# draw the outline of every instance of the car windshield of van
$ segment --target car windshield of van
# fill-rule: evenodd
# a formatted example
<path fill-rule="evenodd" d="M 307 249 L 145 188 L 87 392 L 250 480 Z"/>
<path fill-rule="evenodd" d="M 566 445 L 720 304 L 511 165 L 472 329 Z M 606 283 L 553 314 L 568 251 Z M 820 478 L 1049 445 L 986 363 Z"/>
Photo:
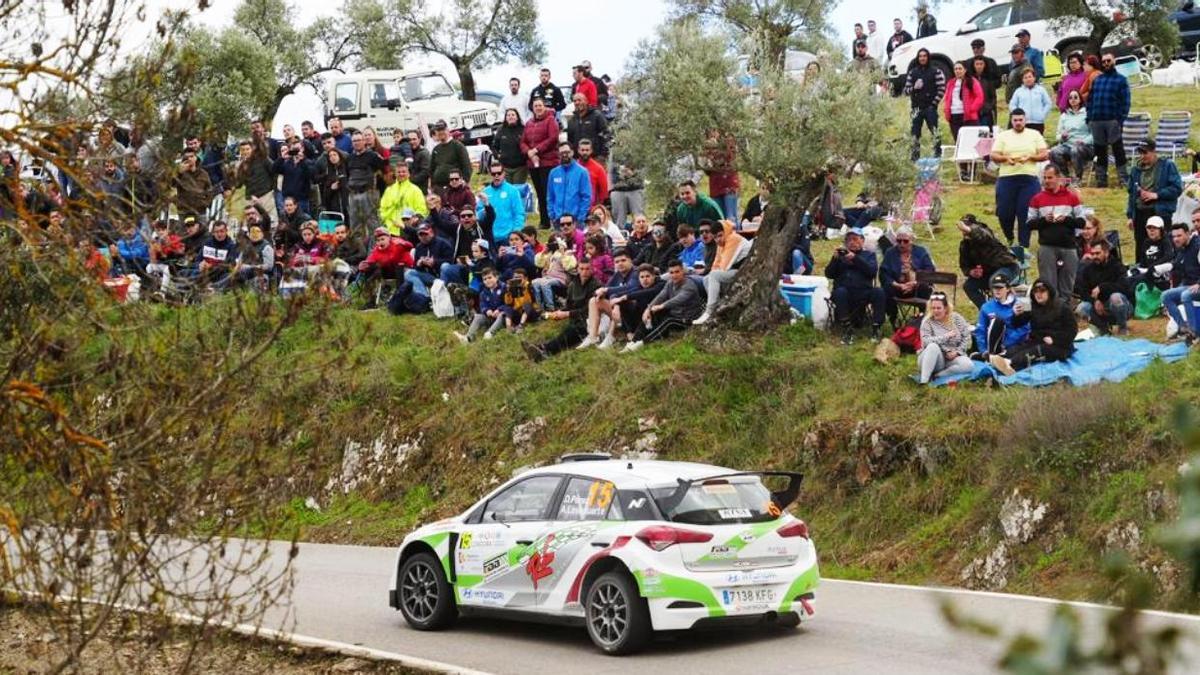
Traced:
<path fill-rule="evenodd" d="M 445 77 L 439 74 L 428 74 L 426 75 L 405 77 L 400 80 L 403 90 L 404 98 L 409 102 L 445 97 L 455 97 L 455 91 Z"/>

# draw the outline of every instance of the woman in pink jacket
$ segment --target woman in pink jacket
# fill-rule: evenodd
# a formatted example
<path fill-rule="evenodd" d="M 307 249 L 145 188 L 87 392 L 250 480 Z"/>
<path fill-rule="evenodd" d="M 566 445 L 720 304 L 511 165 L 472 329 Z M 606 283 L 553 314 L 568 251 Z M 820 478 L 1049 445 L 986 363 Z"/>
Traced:
<path fill-rule="evenodd" d="M 958 131 L 962 126 L 978 125 L 979 115 L 985 100 L 981 84 L 965 67 L 962 63 L 954 63 L 954 77 L 946 86 L 944 101 L 944 114 L 950 126 L 953 142 L 957 143 Z"/>
<path fill-rule="evenodd" d="M 1088 79 L 1088 75 L 1084 69 L 1084 56 L 1078 52 L 1074 52 L 1067 57 L 1067 71 L 1062 78 L 1057 97 L 1057 104 L 1060 112 L 1065 112 L 1069 106 L 1069 95 L 1071 91 L 1081 91 L 1081 97 L 1084 84 Z"/>

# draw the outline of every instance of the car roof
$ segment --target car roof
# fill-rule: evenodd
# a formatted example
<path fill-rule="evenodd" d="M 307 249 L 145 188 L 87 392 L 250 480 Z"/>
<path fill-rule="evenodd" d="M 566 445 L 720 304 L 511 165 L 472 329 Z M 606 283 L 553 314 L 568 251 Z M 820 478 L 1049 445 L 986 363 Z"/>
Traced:
<path fill-rule="evenodd" d="M 395 69 L 391 70 L 368 70 L 354 71 L 341 74 L 330 74 L 325 77 L 331 81 L 339 81 L 363 79 L 381 80 L 394 80 L 406 77 L 413 77 L 429 75 L 445 75 L 441 72 L 436 70 L 408 70 Z"/>
<path fill-rule="evenodd" d="M 675 485 L 677 479 L 691 480 L 738 472 L 728 468 L 698 463 L 673 461 L 608 459 L 604 460 L 571 461 L 538 468 L 521 474 L 522 478 L 534 475 L 557 474 L 569 474 L 611 481 L 619 486 L 656 486 Z"/>

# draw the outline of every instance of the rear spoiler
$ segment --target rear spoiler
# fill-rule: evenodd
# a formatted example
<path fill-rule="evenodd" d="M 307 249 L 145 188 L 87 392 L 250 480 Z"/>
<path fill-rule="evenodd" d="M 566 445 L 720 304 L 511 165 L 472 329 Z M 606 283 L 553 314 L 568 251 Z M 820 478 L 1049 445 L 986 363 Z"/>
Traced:
<path fill-rule="evenodd" d="M 680 503 L 692 485 L 718 479 L 746 476 L 783 476 L 789 479 L 788 485 L 782 490 L 771 493 L 771 499 L 775 506 L 782 512 L 795 501 L 799 494 L 804 474 L 797 472 L 773 471 L 761 471 L 757 472 L 738 472 L 726 474 L 721 474 L 690 480 L 677 479 L 677 488 L 658 504 L 663 511 L 671 511 Z"/>

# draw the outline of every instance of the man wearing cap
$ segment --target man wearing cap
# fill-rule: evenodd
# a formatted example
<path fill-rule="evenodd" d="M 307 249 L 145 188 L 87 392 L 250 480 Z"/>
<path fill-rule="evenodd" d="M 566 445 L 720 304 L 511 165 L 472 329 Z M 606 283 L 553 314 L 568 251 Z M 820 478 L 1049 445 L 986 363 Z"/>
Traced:
<path fill-rule="evenodd" d="M 1137 285 L 1144 284 L 1151 287 L 1156 287 L 1164 291 L 1170 288 L 1171 276 L 1175 254 L 1173 243 L 1166 233 L 1164 221 L 1160 216 L 1152 216 L 1147 219 L 1146 232 L 1145 252 L 1128 270 L 1127 288 L 1129 297 L 1136 298 Z"/>
<path fill-rule="evenodd" d="M 413 250 L 414 267 L 405 272 L 404 279 L 413 285 L 413 291 L 430 297 L 430 288 L 446 267 L 453 262 L 454 249 L 450 242 L 436 235 L 431 226 L 427 224 L 420 224 L 417 230 L 418 242 Z"/>
<path fill-rule="evenodd" d="M 432 149 L 430 165 L 431 179 L 431 186 L 434 191 L 442 191 L 451 184 L 450 178 L 451 172 L 457 170 L 463 180 L 469 182 L 471 175 L 471 161 L 465 146 L 459 141 L 451 137 L 446 122 L 439 119 L 434 126 L 434 137 L 437 143 Z"/>
<path fill-rule="evenodd" d="M 1044 56 L 1041 50 L 1036 48 L 1031 45 L 1031 33 L 1026 29 L 1022 29 L 1015 35 L 1018 41 L 1018 45 L 1023 49 L 1025 57 L 1029 64 L 1034 70 L 1039 81 L 1045 76 L 1044 65 Z"/>
<path fill-rule="evenodd" d="M 878 272 L 878 265 L 875 253 L 863 249 L 864 239 L 861 229 L 853 228 L 846 234 L 843 246 L 837 248 L 824 271 L 825 276 L 833 281 L 834 287 L 831 296 L 835 310 L 835 319 L 842 329 L 842 345 L 853 344 L 852 316 L 870 305 L 872 312 L 872 340 L 880 339 L 882 326 L 886 313 L 885 295 L 883 290 L 875 286 L 874 282 Z"/>
<path fill-rule="evenodd" d="M 573 101 L 577 93 L 583 95 L 584 99 L 588 106 L 594 108 L 599 105 L 598 90 L 595 84 L 591 79 L 587 77 L 586 70 L 582 65 L 573 66 L 572 73 L 574 83 L 571 89 L 571 97 Z"/>
<path fill-rule="evenodd" d="M 559 164 L 550 171 L 547 187 L 547 211 L 552 222 L 558 223 L 564 215 L 573 216 L 573 222 L 583 222 L 591 205 L 591 184 L 589 172 L 573 160 L 574 155 L 571 145 L 563 142 L 559 146 Z"/>
<path fill-rule="evenodd" d="M 856 72 L 865 73 L 869 75 L 876 75 L 880 69 L 878 62 L 868 52 L 869 47 L 865 40 L 856 40 L 854 43 L 854 55 L 850 65 L 851 69 Z"/>
<path fill-rule="evenodd" d="M 404 270 L 412 267 L 414 263 L 411 252 L 414 246 L 406 240 L 391 235 L 386 228 L 375 228 L 373 235 L 375 244 L 366 258 L 358 266 L 365 289 L 365 294 L 368 299 L 364 309 L 374 309 L 376 305 L 373 287 L 381 278 L 401 280 Z"/>
<path fill-rule="evenodd" d="M 977 308 L 985 304 L 989 281 L 998 274 L 1013 280 L 1020 272 L 1020 267 L 1011 250 L 998 240 L 987 226 L 977 221 L 974 215 L 968 213 L 956 224 L 962 235 L 962 240 L 959 245 L 959 265 L 964 278 L 963 289 Z"/>
<path fill-rule="evenodd" d="M 1127 157 L 1123 143 L 1122 130 L 1124 121 L 1128 116 L 1131 104 L 1131 92 L 1126 78 L 1115 69 L 1115 53 L 1106 50 L 1101 57 L 1101 73 L 1093 80 L 1087 99 L 1087 121 L 1093 137 L 1095 159 L 1096 187 L 1105 188 L 1108 184 L 1108 149 L 1111 144 L 1118 176 L 1123 186 L 1128 185 Z"/>
<path fill-rule="evenodd" d="M 1084 225 L 1084 212 L 1078 194 L 1064 186 L 1058 170 L 1054 165 L 1046 165 L 1042 179 L 1043 189 L 1030 200 L 1027 215 L 1027 223 L 1030 230 L 1036 230 L 1039 234 L 1038 265 L 1039 277 L 1054 286 L 1057 296 L 1065 300 L 1070 298 L 1074 288 L 1079 262 L 1074 233 Z"/>
<path fill-rule="evenodd" d="M 1176 223 L 1171 226 L 1171 236 L 1175 251 L 1172 269 L 1176 285 L 1162 294 L 1162 303 L 1168 314 L 1179 328 L 1179 334 L 1185 338 L 1190 346 L 1195 341 L 1200 323 L 1200 310 L 1195 305 L 1195 301 L 1200 300 L 1200 236 L 1190 230 L 1186 224 Z"/>
<path fill-rule="evenodd" d="M 428 210 L 424 196 L 418 187 L 411 182 L 408 164 L 400 163 L 394 169 L 395 181 L 385 191 L 381 199 L 379 212 L 381 221 L 392 235 L 399 237 L 402 233 L 401 217 L 410 217 L 414 213 L 424 216 L 428 215 Z M 407 210 L 408 216 L 402 216 Z"/>
<path fill-rule="evenodd" d="M 919 272 L 931 272 L 936 271 L 932 258 L 925 248 L 914 243 L 914 232 L 907 226 L 901 226 L 895 235 L 896 245 L 887 249 L 879 269 L 879 283 L 885 294 L 886 312 L 889 320 L 895 322 L 898 310 L 896 299 L 928 299 L 933 290 L 932 286 L 918 282 L 917 276 Z"/>
<path fill-rule="evenodd" d="M 970 355 L 973 360 L 988 361 L 991 355 L 1003 355 L 1008 349 L 1025 342 L 1030 330 L 1028 323 L 1014 322 L 1015 317 L 1026 310 L 1026 306 L 1019 302 L 1016 294 L 1012 291 L 1010 278 L 1003 274 L 997 274 L 992 276 L 989 282 L 991 297 L 980 308 L 976 327 L 973 333 L 975 351 Z"/>
<path fill-rule="evenodd" d="M 1005 98 L 1010 101 L 1023 82 L 1023 72 L 1028 71 L 1034 72 L 1036 81 L 1037 72 L 1028 59 L 1024 48 L 1019 44 L 1014 44 L 1010 50 L 1011 61 L 1008 70 L 1008 77 L 1005 86 Z"/>
<path fill-rule="evenodd" d="M 1183 190 L 1181 176 L 1174 162 L 1158 156 L 1155 141 L 1147 138 L 1136 149 L 1137 161 L 1130 175 L 1127 189 L 1128 195 L 1126 214 L 1129 226 L 1134 232 L 1137 256 L 1140 261 L 1146 245 L 1145 226 L 1150 217 L 1156 215 L 1166 220 L 1171 219 L 1177 207 L 1177 201 Z"/>
<path fill-rule="evenodd" d="M 1049 148 L 1042 134 L 1026 128 L 1024 110 L 1015 107 L 1010 113 L 1011 128 L 997 134 L 991 153 L 992 160 L 1000 165 L 995 191 L 996 213 L 1005 236 L 1011 247 L 1014 234 L 1014 219 L 1018 227 L 1017 235 L 1021 246 L 1027 248 L 1030 244 L 1030 233 L 1027 220 L 1030 201 L 1039 190 L 1037 174 L 1037 163 L 1047 159 Z"/>

